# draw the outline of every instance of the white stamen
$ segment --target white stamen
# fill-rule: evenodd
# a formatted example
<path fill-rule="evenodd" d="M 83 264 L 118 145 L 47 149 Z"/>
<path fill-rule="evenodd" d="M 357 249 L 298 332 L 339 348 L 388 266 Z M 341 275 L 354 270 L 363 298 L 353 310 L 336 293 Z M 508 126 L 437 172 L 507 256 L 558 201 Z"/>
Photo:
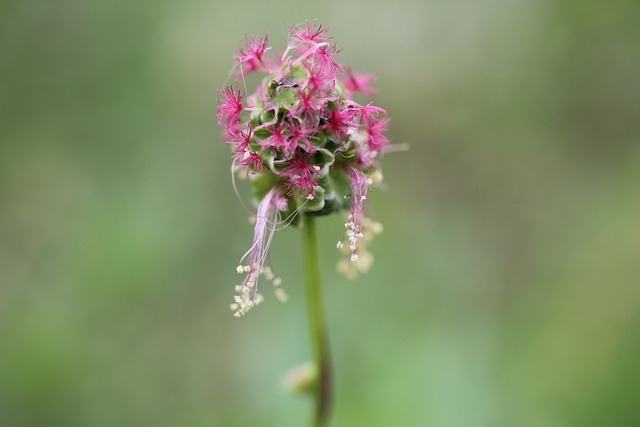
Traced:
<path fill-rule="evenodd" d="M 378 169 L 371 174 L 371 178 L 370 178 L 373 184 L 380 184 L 383 180 L 383 175 Z"/>
<path fill-rule="evenodd" d="M 276 296 L 280 302 L 286 302 L 288 299 L 289 298 L 285 291 L 281 288 L 276 288 L 275 293 Z"/>

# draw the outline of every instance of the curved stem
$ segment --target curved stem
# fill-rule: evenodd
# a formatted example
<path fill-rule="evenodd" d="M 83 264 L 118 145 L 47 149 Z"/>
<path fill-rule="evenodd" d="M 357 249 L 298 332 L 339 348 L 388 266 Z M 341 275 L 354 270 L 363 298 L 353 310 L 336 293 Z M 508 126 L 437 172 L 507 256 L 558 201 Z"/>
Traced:
<path fill-rule="evenodd" d="M 313 427 L 319 427 L 326 426 L 328 421 L 331 408 L 332 390 L 332 381 L 330 357 L 323 306 L 321 287 L 317 239 L 315 223 L 315 217 L 306 215 L 304 219 L 303 234 L 304 257 L 307 280 L 307 291 L 311 338 L 314 357 L 314 363 L 317 370 L 317 379 L 314 394 L 316 407 Z"/>

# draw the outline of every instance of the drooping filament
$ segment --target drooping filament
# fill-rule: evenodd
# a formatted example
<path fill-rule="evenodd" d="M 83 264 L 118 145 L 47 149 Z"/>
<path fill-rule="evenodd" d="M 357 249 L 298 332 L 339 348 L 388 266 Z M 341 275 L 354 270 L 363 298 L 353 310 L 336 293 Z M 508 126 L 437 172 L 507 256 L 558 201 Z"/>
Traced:
<path fill-rule="evenodd" d="M 262 301 L 263 297 L 258 288 L 260 276 L 262 275 L 276 287 L 276 296 L 283 301 L 288 297 L 280 287 L 281 279 L 274 275 L 268 263 L 268 252 L 279 221 L 280 211 L 286 210 L 287 206 L 286 200 L 278 188 L 274 186 L 259 203 L 254 230 L 254 237 L 252 246 L 242 257 L 236 271 L 245 275 L 244 279 L 236 288 L 236 293 L 231 308 L 237 318 Z"/>
<path fill-rule="evenodd" d="M 364 218 L 363 207 L 368 189 L 368 178 L 363 172 L 353 167 L 348 167 L 348 172 L 351 190 L 353 199 L 351 207 L 351 211 L 345 224 L 345 232 L 349 241 L 349 247 L 351 254 L 351 261 L 358 261 L 357 247 L 360 240 L 364 237 L 363 230 L 363 222 Z"/>

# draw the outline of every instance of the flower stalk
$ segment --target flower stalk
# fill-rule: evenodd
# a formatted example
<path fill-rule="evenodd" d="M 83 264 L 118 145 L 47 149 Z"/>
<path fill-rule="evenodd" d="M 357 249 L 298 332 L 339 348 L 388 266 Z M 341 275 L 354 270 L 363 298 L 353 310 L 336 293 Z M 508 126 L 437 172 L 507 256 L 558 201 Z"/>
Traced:
<path fill-rule="evenodd" d="M 303 246 L 304 262 L 306 273 L 309 319 L 313 356 L 317 374 L 315 387 L 313 391 L 315 403 L 315 413 L 312 427 L 322 427 L 327 425 L 331 409 L 332 393 L 332 380 L 331 363 L 326 324 L 323 306 L 316 227 L 314 215 L 305 215 L 303 229 Z"/>

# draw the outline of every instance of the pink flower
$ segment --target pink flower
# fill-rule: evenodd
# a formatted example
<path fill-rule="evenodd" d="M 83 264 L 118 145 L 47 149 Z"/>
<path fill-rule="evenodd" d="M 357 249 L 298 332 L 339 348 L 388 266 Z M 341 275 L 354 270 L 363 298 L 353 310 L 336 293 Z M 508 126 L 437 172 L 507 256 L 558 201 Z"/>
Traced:
<path fill-rule="evenodd" d="M 239 64 L 242 68 L 243 72 L 248 73 L 265 67 L 264 66 L 262 58 L 267 49 L 268 41 L 268 33 L 262 40 L 258 35 L 252 40 L 245 40 L 245 45 L 246 49 L 241 49 L 235 56 Z"/>
<path fill-rule="evenodd" d="M 363 123 L 370 125 L 374 123 L 378 120 L 377 115 L 380 114 L 384 115 L 386 112 L 385 110 L 379 107 L 374 106 L 370 103 L 365 106 L 360 106 L 360 117 Z"/>
<path fill-rule="evenodd" d="M 315 59 L 319 62 L 321 69 L 326 70 L 331 70 L 334 72 L 338 72 L 342 70 L 342 65 L 334 59 L 334 55 L 340 52 L 342 50 L 337 50 L 336 45 L 327 45 L 329 44 L 321 46 L 315 51 L 313 55 Z"/>
<path fill-rule="evenodd" d="M 382 133 L 388 130 L 387 126 L 389 122 L 389 119 L 385 117 L 386 118 L 379 119 L 370 124 L 367 129 L 368 131 L 368 137 L 367 142 L 369 149 L 378 153 L 382 153 L 389 145 L 389 139 Z"/>
<path fill-rule="evenodd" d="M 347 108 L 343 110 L 334 109 L 328 112 L 327 122 L 323 128 L 327 130 L 333 134 L 337 138 L 343 135 L 347 135 L 349 127 L 353 125 L 352 121 L 358 112 L 355 108 Z"/>
<path fill-rule="evenodd" d="M 309 152 L 314 152 L 315 148 L 309 139 L 318 131 L 317 127 L 306 128 L 304 122 L 292 118 L 290 128 L 290 136 L 285 148 L 287 152 L 291 153 L 298 147 L 299 147 Z"/>
<path fill-rule="evenodd" d="M 350 68 L 347 68 L 347 79 L 345 83 L 345 88 L 351 93 L 360 92 L 366 95 L 375 95 L 378 91 L 369 86 L 375 79 L 375 75 L 359 74 L 354 74 Z"/>
<path fill-rule="evenodd" d="M 286 179 L 286 186 L 289 190 L 289 194 L 293 196 L 305 195 L 311 198 L 315 197 L 315 188 L 318 184 L 315 178 L 320 176 L 320 167 L 311 163 L 312 154 L 299 151 L 287 162 L 287 167 L 283 169 L 282 174 Z"/>
<path fill-rule="evenodd" d="M 298 93 L 299 102 L 296 108 L 291 112 L 291 116 L 295 116 L 300 117 L 304 116 L 308 118 L 312 118 L 317 115 L 319 110 L 322 106 L 324 104 L 325 100 L 320 97 L 315 95 L 314 90 L 310 90 L 300 89 Z"/>
<path fill-rule="evenodd" d="M 263 148 L 267 148 L 272 147 L 277 150 L 281 150 L 282 148 L 287 146 L 287 138 L 285 134 L 285 127 L 281 124 L 276 122 L 276 123 L 265 126 L 265 129 L 272 133 L 267 139 L 266 139 L 262 145 Z"/>
<path fill-rule="evenodd" d="M 219 124 L 229 128 L 237 123 L 241 113 L 245 108 L 243 105 L 245 96 L 239 89 L 236 93 L 231 86 L 228 86 L 223 89 L 219 90 L 222 99 L 218 107 L 217 115 Z"/>
<path fill-rule="evenodd" d="M 248 172 L 254 173 L 264 171 L 264 166 L 259 154 L 254 151 L 251 147 L 252 126 L 251 125 L 247 131 L 240 129 L 233 133 L 229 133 L 225 142 L 233 146 L 233 157 L 236 165 Z"/>
<path fill-rule="evenodd" d="M 323 29 L 321 25 L 314 23 L 313 26 L 308 21 L 306 28 L 294 27 L 290 28 L 290 33 L 293 38 L 294 44 L 300 44 L 300 42 L 305 45 L 316 45 L 328 42 L 331 38 L 327 36 L 328 28 Z"/>
<path fill-rule="evenodd" d="M 265 169 L 264 165 L 261 158 L 255 151 L 251 150 L 246 150 L 243 155 L 241 159 L 239 159 L 238 165 L 244 168 L 248 172 L 255 173 L 264 171 Z"/>
<path fill-rule="evenodd" d="M 250 140 L 252 131 L 250 126 L 248 131 L 244 131 L 240 128 L 227 132 L 225 142 L 232 145 L 234 153 L 243 152 L 250 147 Z"/>
<path fill-rule="evenodd" d="M 333 89 L 332 81 L 335 77 L 335 76 L 331 69 L 327 69 L 307 63 L 303 63 L 309 74 L 307 81 L 307 87 L 310 91 L 319 96 L 326 96 L 329 91 Z"/>

